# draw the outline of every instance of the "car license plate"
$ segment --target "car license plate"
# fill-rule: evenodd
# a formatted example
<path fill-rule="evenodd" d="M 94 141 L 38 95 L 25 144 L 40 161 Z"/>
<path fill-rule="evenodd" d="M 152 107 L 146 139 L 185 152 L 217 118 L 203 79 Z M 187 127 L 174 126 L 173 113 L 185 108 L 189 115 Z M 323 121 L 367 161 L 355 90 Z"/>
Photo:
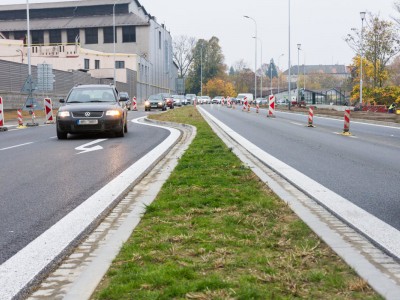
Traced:
<path fill-rule="evenodd" d="M 98 120 L 96 119 L 92 119 L 94 120 L 78 120 L 77 124 L 80 125 L 94 125 L 98 124 Z"/>

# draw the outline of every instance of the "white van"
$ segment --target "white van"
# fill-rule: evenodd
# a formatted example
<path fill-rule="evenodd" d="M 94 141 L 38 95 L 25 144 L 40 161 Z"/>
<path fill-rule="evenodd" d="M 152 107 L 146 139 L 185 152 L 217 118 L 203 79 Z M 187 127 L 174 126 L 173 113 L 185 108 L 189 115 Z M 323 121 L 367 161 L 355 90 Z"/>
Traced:
<path fill-rule="evenodd" d="M 249 93 L 239 93 L 237 97 L 236 98 L 237 102 L 241 103 L 242 105 L 244 97 L 247 97 L 248 102 L 251 103 L 253 102 L 254 98 L 253 99 L 253 94 Z"/>

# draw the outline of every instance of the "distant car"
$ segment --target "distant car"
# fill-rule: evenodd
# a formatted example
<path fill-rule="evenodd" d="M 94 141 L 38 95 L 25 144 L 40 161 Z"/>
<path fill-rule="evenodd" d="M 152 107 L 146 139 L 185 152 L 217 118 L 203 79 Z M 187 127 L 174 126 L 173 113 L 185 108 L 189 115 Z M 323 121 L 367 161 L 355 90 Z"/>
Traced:
<path fill-rule="evenodd" d="M 187 103 L 188 104 L 193 104 L 196 99 L 197 102 L 197 98 L 196 94 L 186 94 L 185 98 L 188 100 Z"/>
<path fill-rule="evenodd" d="M 222 100 L 223 97 L 221 96 L 215 96 L 211 101 L 212 104 L 221 104 Z"/>
<path fill-rule="evenodd" d="M 129 110 L 133 109 L 132 108 L 132 102 L 130 98 L 129 99 L 129 94 L 126 92 L 119 92 L 119 94 L 118 94 L 120 102 L 122 101 L 122 103 L 125 107 L 126 108 Z"/>
<path fill-rule="evenodd" d="M 265 98 L 256 98 L 256 104 L 262 105 L 266 105 L 268 104 L 268 100 Z"/>
<path fill-rule="evenodd" d="M 202 101 L 202 104 L 210 104 L 211 102 L 211 98 L 208 96 L 202 96 L 200 97 Z"/>
<path fill-rule="evenodd" d="M 174 103 L 175 106 L 179 106 L 179 107 L 183 105 L 183 101 L 187 102 L 186 101 L 185 96 L 183 95 L 172 95 L 172 96 Z"/>
<path fill-rule="evenodd" d="M 289 101 L 286 99 L 279 99 L 275 102 L 279 105 L 288 105 Z"/>
<path fill-rule="evenodd" d="M 145 111 L 149 111 L 152 109 L 160 109 L 164 112 L 167 108 L 166 101 L 162 96 L 161 94 L 150 95 L 149 97 L 145 102 Z"/>
<path fill-rule="evenodd" d="M 174 108 L 174 104 L 172 96 L 168 93 L 160 93 L 160 94 L 163 98 L 164 99 L 165 99 L 167 107 L 170 107 L 168 108 L 172 109 Z"/>
<path fill-rule="evenodd" d="M 58 140 L 67 139 L 69 133 L 77 134 L 82 133 L 113 132 L 119 137 L 123 137 L 128 131 L 127 114 L 127 110 L 121 106 L 118 96 L 118 92 L 114 86 L 110 85 L 80 85 L 72 88 L 65 99 L 60 99 L 60 103 L 63 104 L 59 109 L 56 118 L 56 130 Z"/>

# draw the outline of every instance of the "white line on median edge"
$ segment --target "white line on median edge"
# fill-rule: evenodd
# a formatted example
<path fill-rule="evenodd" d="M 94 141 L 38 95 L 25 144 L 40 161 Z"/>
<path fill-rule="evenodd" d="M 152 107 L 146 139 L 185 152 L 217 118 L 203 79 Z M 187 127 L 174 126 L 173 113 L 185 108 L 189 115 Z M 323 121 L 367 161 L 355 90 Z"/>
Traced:
<path fill-rule="evenodd" d="M 203 109 L 200 108 L 202 112 L 208 116 L 211 120 L 221 128 L 230 136 L 255 156 L 271 168 L 312 198 L 327 208 L 373 241 L 378 244 L 395 257 L 400 258 L 400 233 L 398 230 L 369 213 L 305 175 L 274 157 L 264 151 L 237 133 Z"/>
<path fill-rule="evenodd" d="M 166 129 L 170 131 L 170 135 L 160 144 L 147 154 L 90 197 L 80 205 L 12 257 L 0 266 L 0 299 L 11 299 L 15 297 L 24 289 L 64 251 L 73 241 L 123 193 L 143 172 L 177 141 L 180 135 L 179 130 L 157 125 L 149 125 Z M 145 116 L 131 121 L 136 122 Z"/>

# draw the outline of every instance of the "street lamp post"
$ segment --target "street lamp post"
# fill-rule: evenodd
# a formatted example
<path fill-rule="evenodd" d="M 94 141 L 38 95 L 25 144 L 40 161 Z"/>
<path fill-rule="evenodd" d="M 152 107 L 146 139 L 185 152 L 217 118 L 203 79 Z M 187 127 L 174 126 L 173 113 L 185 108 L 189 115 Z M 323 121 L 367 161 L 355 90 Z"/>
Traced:
<path fill-rule="evenodd" d="M 360 59 L 360 109 L 362 105 L 363 81 L 363 25 L 366 13 L 367 12 L 360 12 L 361 22 L 362 20 L 361 33 L 361 40 Z"/>
<path fill-rule="evenodd" d="M 115 27 L 115 8 L 116 4 L 121 0 L 118 0 L 114 2 L 113 7 L 113 59 L 114 63 L 113 72 L 113 83 L 115 87 L 116 85 L 116 44 Z"/>
<path fill-rule="evenodd" d="M 297 44 L 298 54 L 298 58 L 297 75 L 297 84 L 296 82 L 297 88 L 297 103 L 300 103 L 300 99 L 299 82 L 299 68 L 300 70 L 299 65 L 299 53 L 301 49 L 301 44 L 299 43 Z"/>
<path fill-rule="evenodd" d="M 273 93 L 272 90 L 273 92 L 272 85 L 272 67 L 273 59 L 271 59 L 270 62 L 270 95 L 271 97 Z"/>
<path fill-rule="evenodd" d="M 262 55 L 263 51 L 262 47 L 263 49 L 262 41 L 261 39 L 257 37 L 252 37 L 259 40 L 260 42 L 261 49 L 260 60 L 261 79 L 260 80 L 260 96 L 262 99 L 263 95 L 263 91 L 262 93 L 263 85 L 263 77 L 264 73 L 262 67 Z"/>
<path fill-rule="evenodd" d="M 291 87 L 291 58 L 290 60 L 291 54 L 291 25 L 290 20 L 291 16 L 290 9 L 290 0 L 288 0 L 288 102 L 289 100 L 288 107 L 289 111 L 291 108 L 291 93 L 290 95 Z"/>
<path fill-rule="evenodd" d="M 200 70 L 201 88 L 200 86 L 201 90 L 201 97 L 202 95 L 202 84 L 203 72 L 202 68 L 204 67 L 202 67 L 203 63 L 203 49 L 204 45 L 202 42 L 201 44 L 200 50 L 201 58 Z"/>
<path fill-rule="evenodd" d="M 254 99 L 258 98 L 257 97 L 256 95 L 257 87 L 257 81 L 256 77 L 257 77 L 256 73 L 257 65 L 257 24 L 254 18 L 247 16 L 243 16 L 246 18 L 253 20 L 253 21 L 255 25 L 255 72 L 254 70 L 255 76 L 255 84 L 254 95 Z"/>

